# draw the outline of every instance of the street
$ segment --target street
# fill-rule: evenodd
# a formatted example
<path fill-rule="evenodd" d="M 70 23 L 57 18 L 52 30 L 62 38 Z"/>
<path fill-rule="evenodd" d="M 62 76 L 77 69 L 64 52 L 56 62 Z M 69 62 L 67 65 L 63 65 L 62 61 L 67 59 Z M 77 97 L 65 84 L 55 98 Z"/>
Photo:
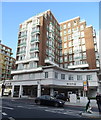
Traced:
<path fill-rule="evenodd" d="M 6 99 L 2 99 L 2 111 L 1 110 L 0 112 L 2 112 L 2 119 L 3 118 L 7 118 L 9 120 L 15 120 L 17 118 L 82 118 L 84 117 L 79 114 L 84 111 L 84 108 L 83 107 L 71 106 L 66 105 L 63 107 L 57 107 L 59 108 L 55 107 L 47 106 L 37 105 L 35 104 L 33 99 L 18 99 L 4 98 Z"/>

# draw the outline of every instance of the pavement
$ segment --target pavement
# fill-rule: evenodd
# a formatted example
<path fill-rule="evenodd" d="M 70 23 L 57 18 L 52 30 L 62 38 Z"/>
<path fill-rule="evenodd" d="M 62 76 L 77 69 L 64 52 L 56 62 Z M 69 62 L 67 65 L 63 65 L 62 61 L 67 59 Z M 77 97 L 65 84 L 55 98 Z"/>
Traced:
<path fill-rule="evenodd" d="M 81 113 L 79 114 L 85 117 L 96 118 L 101 118 L 101 114 L 99 114 L 99 112 L 92 111 L 92 113 L 88 113 L 85 111 L 84 111 Z M 66 102 L 65 105 L 74 106 L 80 107 L 84 107 L 85 109 L 87 102 L 86 104 L 84 100 L 84 102 L 77 101 L 76 103 Z M 97 105 L 96 100 L 90 100 L 91 104 L 91 107 L 94 108 L 98 109 Z"/>
<path fill-rule="evenodd" d="M 85 111 L 82 112 L 82 113 L 79 114 L 85 117 L 92 118 L 100 118 L 101 120 L 101 114 L 99 114 L 98 110 L 96 113 L 96 111 L 92 111 L 92 113 L 88 113 Z M 85 110 L 87 102 L 86 104 L 85 100 L 84 102 L 80 102 L 79 99 L 76 103 L 72 103 L 67 101 L 66 100 L 65 105 L 70 106 L 81 107 L 85 108 L 83 109 Z M 90 100 L 91 104 L 91 107 L 96 109 L 99 110 L 98 109 L 97 105 L 96 100 Z M 29 98 L 31 97 L 23 98 L 16 98 L 6 97 L 2 97 L 4 98 L 8 99 L 6 98 L 13 99 L 22 99 L 33 100 L 36 98 Z"/>

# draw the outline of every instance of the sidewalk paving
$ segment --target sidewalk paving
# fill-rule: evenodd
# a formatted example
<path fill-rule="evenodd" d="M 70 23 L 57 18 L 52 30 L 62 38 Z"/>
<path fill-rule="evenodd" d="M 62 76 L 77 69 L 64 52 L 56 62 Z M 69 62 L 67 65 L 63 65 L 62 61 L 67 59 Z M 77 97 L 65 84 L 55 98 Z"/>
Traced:
<path fill-rule="evenodd" d="M 94 112 L 91 114 L 92 113 L 82 112 L 81 115 L 85 117 L 96 118 L 101 118 L 101 114 L 98 113 L 100 112 Z"/>
<path fill-rule="evenodd" d="M 67 105 L 82 106 L 86 106 L 87 102 L 83 102 L 77 101 L 76 103 L 66 102 L 64 103 Z M 91 106 L 94 107 L 98 108 L 97 107 L 97 105 L 96 100 L 91 100 L 90 103 L 91 101 Z"/>
<path fill-rule="evenodd" d="M 101 118 L 101 114 L 98 113 L 100 112 L 91 111 L 94 113 L 88 113 L 85 111 L 79 114 L 85 117 L 96 118 Z M 75 103 L 65 102 L 65 105 L 74 106 L 81 107 L 85 107 L 87 103 L 83 102 L 81 104 L 78 100 L 77 103 Z M 91 100 L 91 107 L 96 108 L 98 109 L 97 105 L 96 100 Z"/>

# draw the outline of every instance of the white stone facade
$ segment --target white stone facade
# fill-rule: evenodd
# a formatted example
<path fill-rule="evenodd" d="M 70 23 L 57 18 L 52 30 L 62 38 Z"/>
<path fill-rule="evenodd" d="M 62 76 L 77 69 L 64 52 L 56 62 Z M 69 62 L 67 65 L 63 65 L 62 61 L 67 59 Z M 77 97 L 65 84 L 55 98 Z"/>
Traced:
<path fill-rule="evenodd" d="M 58 91 L 58 90 L 63 93 L 64 93 L 64 91 L 66 96 L 69 92 L 73 92 L 75 93 L 79 96 L 86 96 L 95 97 L 97 91 L 98 85 L 97 70 L 88 70 L 70 71 L 63 69 L 60 68 L 55 66 L 47 66 L 49 67 L 44 67 L 43 66 L 42 71 L 32 72 L 27 72 L 22 74 L 16 75 L 14 75 L 13 80 L 9 81 L 6 81 L 6 83 L 9 82 L 7 83 L 11 82 L 12 88 L 12 97 L 14 93 L 14 88 L 15 86 L 19 86 L 18 97 L 24 96 L 23 93 L 23 86 L 26 92 L 27 87 L 31 88 L 32 86 L 34 92 L 35 89 L 34 86 L 36 86 L 36 95 L 34 95 L 34 97 L 39 96 L 41 95 L 42 89 L 46 89 L 45 88 L 49 89 L 49 94 L 54 94 L 54 91 Z M 88 81 L 88 92 L 87 90 L 84 94 L 84 82 L 85 80 Z M 79 74 L 81 77 L 81 79 L 79 79 Z M 30 96 L 29 94 L 28 96 Z"/>

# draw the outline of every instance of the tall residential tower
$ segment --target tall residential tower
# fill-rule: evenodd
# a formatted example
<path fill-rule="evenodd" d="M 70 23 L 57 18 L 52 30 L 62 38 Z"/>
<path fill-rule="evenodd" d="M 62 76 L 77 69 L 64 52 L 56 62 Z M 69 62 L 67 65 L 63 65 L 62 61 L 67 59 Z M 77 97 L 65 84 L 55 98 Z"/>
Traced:
<path fill-rule="evenodd" d="M 15 69 L 15 60 L 12 56 L 12 49 L 7 46 L 6 46 L 1 43 L 0 44 L 0 81 L 4 80 L 11 79 L 11 70 L 14 69 Z"/>
<path fill-rule="evenodd" d="M 80 19 L 80 17 L 76 17 L 76 18 L 71 19 L 64 22 L 60 23 L 60 33 L 62 41 L 62 55 L 60 59 L 61 61 L 60 66 L 65 67 L 63 68 L 74 69 L 94 69 L 99 68 L 99 57 L 97 47 L 96 36 L 95 29 L 94 31 L 93 26 L 88 26 L 86 25 L 86 21 L 83 20 L 82 22 Z"/>

